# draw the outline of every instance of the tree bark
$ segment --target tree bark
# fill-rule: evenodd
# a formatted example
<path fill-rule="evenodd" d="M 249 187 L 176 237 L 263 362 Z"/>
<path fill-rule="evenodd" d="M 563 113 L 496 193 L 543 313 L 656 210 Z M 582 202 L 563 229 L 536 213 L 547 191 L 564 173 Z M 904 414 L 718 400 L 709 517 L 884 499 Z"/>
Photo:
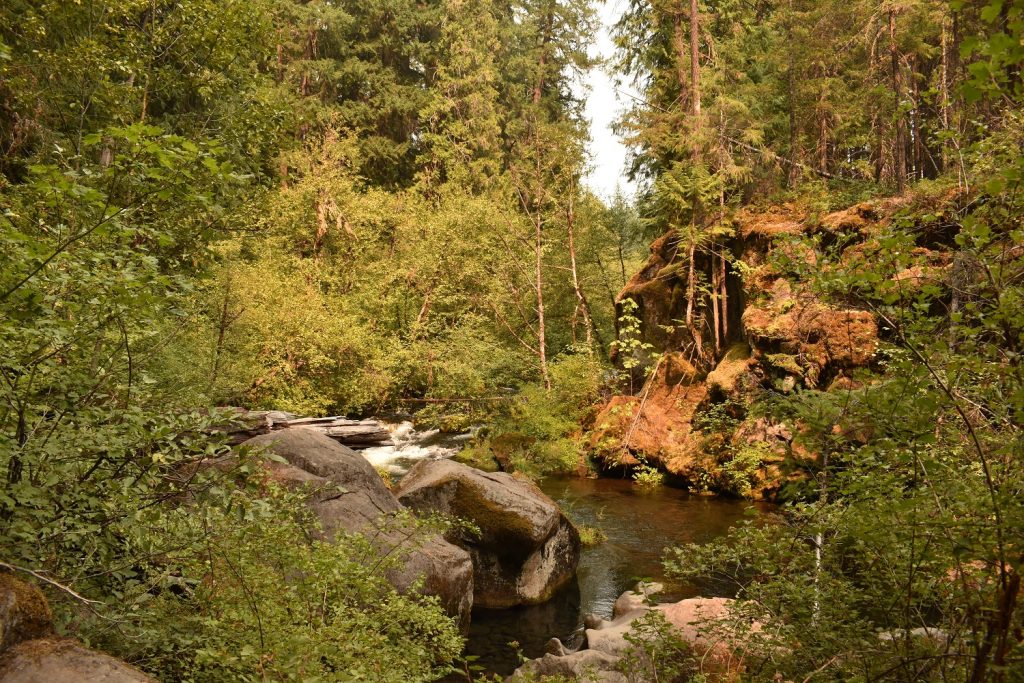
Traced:
<path fill-rule="evenodd" d="M 576 311 L 582 312 L 584 321 L 586 340 L 588 351 L 592 351 L 594 335 L 594 325 L 589 305 L 580 284 L 578 274 L 574 235 L 575 214 L 573 198 L 570 194 L 566 215 L 568 242 L 568 247 L 570 259 L 572 283 L 577 299 Z M 569 192 L 574 192 L 574 188 L 570 187 Z M 575 338 L 575 324 L 573 332 Z"/>
<path fill-rule="evenodd" d="M 787 77 L 789 128 L 789 159 L 788 184 L 790 188 L 794 187 L 799 179 L 799 168 L 798 131 L 796 112 L 796 79 L 792 29 L 794 20 L 792 0 L 788 2 L 789 14 L 786 25 L 788 66 L 787 71 Z"/>
<path fill-rule="evenodd" d="M 892 85 L 894 98 L 894 172 L 896 176 L 898 194 L 903 194 L 906 190 L 907 158 L 905 120 L 900 110 L 901 100 L 900 70 L 899 65 L 900 58 L 896 40 L 896 16 L 895 9 L 890 9 L 888 13 L 888 24 L 890 47 Z"/>
<path fill-rule="evenodd" d="M 698 0 L 690 0 L 690 57 L 691 79 L 691 105 L 695 126 L 699 127 L 700 123 L 701 107 L 699 51 L 699 11 Z"/>
<path fill-rule="evenodd" d="M 720 298 L 722 322 L 722 334 L 724 344 L 728 344 L 729 338 L 729 319 L 727 279 L 727 267 L 725 255 L 725 247 L 723 246 L 722 250 L 719 254 L 719 268 Z"/>
<path fill-rule="evenodd" d="M 550 390 L 551 386 L 547 365 L 546 346 L 545 312 L 543 294 L 542 259 L 543 238 L 541 217 L 538 215 L 534 217 L 535 239 L 534 249 L 535 253 L 535 283 L 538 324 L 537 332 L 538 342 L 538 354 L 541 373 L 545 388 Z"/>
<path fill-rule="evenodd" d="M 673 45 L 676 55 L 676 75 L 680 90 L 680 97 L 692 96 L 692 93 L 688 93 L 687 71 L 684 59 L 687 52 L 687 45 L 683 25 L 683 17 L 681 9 L 673 14 Z"/>
<path fill-rule="evenodd" d="M 713 321 L 715 351 L 716 355 L 721 352 L 722 344 L 720 333 L 721 323 L 719 305 L 719 294 L 720 290 L 719 273 L 716 244 L 712 244 L 711 260 L 712 278 L 712 315 Z"/>
<path fill-rule="evenodd" d="M 545 16 L 542 31 L 541 47 L 538 62 L 538 74 L 536 83 L 534 88 L 532 101 L 535 106 L 540 103 L 545 85 L 546 80 L 545 75 L 545 71 L 547 67 L 547 53 L 554 21 L 553 12 L 550 8 Z"/>
<path fill-rule="evenodd" d="M 949 73 L 949 50 L 946 20 L 944 16 L 942 24 L 941 37 L 941 57 L 940 92 L 940 115 L 943 133 L 950 130 L 950 122 Z M 942 173 L 948 166 L 948 142 L 943 139 L 941 150 Z"/>

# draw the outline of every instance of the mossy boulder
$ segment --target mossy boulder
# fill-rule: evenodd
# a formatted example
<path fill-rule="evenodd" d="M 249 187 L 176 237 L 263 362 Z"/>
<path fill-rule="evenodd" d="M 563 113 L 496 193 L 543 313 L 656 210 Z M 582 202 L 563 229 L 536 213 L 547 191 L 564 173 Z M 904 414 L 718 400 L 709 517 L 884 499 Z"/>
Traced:
<path fill-rule="evenodd" d="M 713 371 L 709 373 L 706 379 L 706 383 L 711 393 L 717 396 L 730 397 L 734 396 L 739 390 L 743 376 L 748 373 L 754 361 L 751 358 L 751 348 L 744 342 L 739 342 L 730 346 Z"/>
<path fill-rule="evenodd" d="M 53 633 L 53 617 L 46 598 L 37 587 L 19 580 L 7 573 L 0 575 L 0 651 L 5 650 L 23 641 L 46 636 Z"/>
<path fill-rule="evenodd" d="M 574 577 L 581 546 L 578 532 L 560 511 L 556 503 L 534 485 L 505 473 L 483 472 L 457 462 L 441 460 L 419 462 L 403 479 L 396 493 L 401 503 L 421 514 L 439 513 L 465 519 L 478 527 L 480 533 L 454 532 L 449 540 L 463 547 L 471 556 L 474 569 L 474 605 L 489 608 L 503 608 L 543 602 Z"/>
<path fill-rule="evenodd" d="M 135 668 L 106 654 L 90 650 L 74 639 L 58 638 L 54 634 L 52 613 L 46 598 L 38 588 L 5 573 L 0 575 L 0 681 L 7 683 L 78 683 L 82 681 L 104 681 L 110 683 L 156 683 L 154 679 Z"/>

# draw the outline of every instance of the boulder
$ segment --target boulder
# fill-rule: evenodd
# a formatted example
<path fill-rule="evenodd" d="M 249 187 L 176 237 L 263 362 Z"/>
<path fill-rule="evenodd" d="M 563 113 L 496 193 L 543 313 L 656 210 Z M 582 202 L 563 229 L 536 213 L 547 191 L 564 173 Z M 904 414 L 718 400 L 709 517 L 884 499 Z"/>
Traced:
<path fill-rule="evenodd" d="M 102 681 L 106 683 L 155 683 L 156 679 L 129 665 L 108 655 L 91 650 L 73 639 L 44 638 L 21 642 L 0 655 L 0 680 L 4 683 L 80 683 L 84 681 Z"/>
<path fill-rule="evenodd" d="M 708 397 L 708 385 L 701 380 L 698 372 L 682 352 L 665 353 L 638 396 L 614 396 L 598 413 L 590 438 L 590 445 L 598 458 L 608 467 L 635 467 L 643 461 L 681 478 L 696 481 L 698 472 L 703 470 L 700 435 L 692 426 L 693 419 Z"/>
<path fill-rule="evenodd" d="M 628 591 L 622 594 L 613 605 L 613 620 L 636 610 L 646 610 L 651 603 L 653 596 L 664 590 L 664 585 L 659 582 L 640 582 L 633 591 Z M 589 629 L 595 626 L 588 626 Z M 600 619 L 597 623 L 601 623 Z"/>
<path fill-rule="evenodd" d="M 468 626 L 473 599 L 473 567 L 469 554 L 435 534 L 410 533 L 399 518 L 403 508 L 368 461 L 359 454 L 321 433 L 306 428 L 296 427 L 255 437 L 245 442 L 243 446 L 266 448 L 287 462 L 267 462 L 268 477 L 287 487 L 305 489 L 308 493 L 308 503 L 319 519 L 323 536 L 332 539 L 337 533 L 363 533 L 372 539 L 382 556 L 401 556 L 400 565 L 387 571 L 387 578 L 398 591 L 406 593 L 419 583 L 424 594 L 437 596 L 448 613 L 459 620 L 464 628 Z"/>
<path fill-rule="evenodd" d="M 732 616 L 731 607 L 734 601 L 726 598 L 694 598 L 647 607 L 638 602 L 639 592 L 626 592 L 617 600 L 615 615 L 611 621 L 591 622 L 592 627 L 586 630 L 587 649 L 600 652 L 616 658 L 622 657 L 632 647 L 625 637 L 630 631 L 634 622 L 653 609 L 661 612 L 680 638 L 692 647 L 701 660 L 703 670 L 720 674 L 737 672 L 742 666 L 742 659 L 737 653 L 740 644 L 733 636 L 733 630 L 723 623 Z M 723 622 L 720 629 L 711 628 L 716 622 Z"/>
<path fill-rule="evenodd" d="M 397 493 L 399 502 L 421 514 L 438 513 L 467 520 L 479 528 L 479 536 L 463 532 L 453 533 L 450 539 L 467 550 L 472 558 L 474 570 L 474 605 L 498 609 L 543 602 L 573 578 L 580 554 L 580 539 L 576 529 L 559 510 L 557 504 L 532 484 L 505 473 L 487 473 L 449 460 L 424 460 L 413 467 L 400 483 Z"/>
<path fill-rule="evenodd" d="M 0 651 L 5 650 L 23 641 L 43 637 L 53 633 L 52 614 L 46 598 L 37 587 L 21 581 L 8 574 L 0 574 Z"/>
<path fill-rule="evenodd" d="M 568 677 L 574 680 L 592 683 L 627 683 L 630 679 L 616 669 L 620 658 L 595 650 L 582 650 L 563 656 L 547 654 L 540 658 L 525 661 L 505 683 L 521 683 L 527 681 L 543 680 L 543 677 Z"/>
<path fill-rule="evenodd" d="M 749 371 L 754 362 L 751 356 L 751 348 L 744 342 L 739 342 L 730 346 L 723 357 L 713 371 L 708 374 L 706 381 L 709 391 L 716 396 L 730 398 L 737 394 L 742 385 L 741 381 Z"/>

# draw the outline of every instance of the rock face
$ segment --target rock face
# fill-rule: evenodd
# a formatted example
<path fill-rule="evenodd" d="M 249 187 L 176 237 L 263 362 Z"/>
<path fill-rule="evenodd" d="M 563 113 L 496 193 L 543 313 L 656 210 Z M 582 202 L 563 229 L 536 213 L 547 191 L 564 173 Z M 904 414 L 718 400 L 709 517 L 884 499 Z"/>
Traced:
<path fill-rule="evenodd" d="M 52 614 L 45 596 L 35 587 L 19 580 L 8 574 L 0 574 L 0 680 L 4 683 L 78 683 L 84 681 L 103 681 L 107 683 L 156 683 L 154 679 L 135 668 L 108 655 L 91 650 L 72 639 L 57 638 L 53 634 Z"/>
<path fill-rule="evenodd" d="M 399 502 L 422 514 L 439 513 L 465 519 L 480 527 L 478 538 L 464 533 L 450 539 L 466 549 L 472 558 L 474 570 L 474 604 L 481 607 L 502 608 L 545 601 L 574 576 L 580 553 L 579 533 L 559 510 L 556 504 L 535 486 L 504 473 L 486 473 L 450 460 L 421 461 L 403 479 L 397 492 Z"/>
<path fill-rule="evenodd" d="M 641 462 L 634 454 L 641 454 L 646 461 L 680 477 L 688 478 L 694 475 L 694 467 L 700 448 L 700 439 L 691 426 L 693 417 L 708 395 L 707 385 L 701 381 L 697 371 L 680 353 L 671 353 L 664 356 L 638 396 L 616 396 L 599 412 L 591 438 L 591 446 L 607 466 L 635 466 Z"/>
<path fill-rule="evenodd" d="M 464 628 L 468 626 L 474 591 L 474 570 L 469 554 L 435 534 L 409 536 L 401 526 L 396 527 L 395 517 L 404 509 L 371 465 L 359 454 L 316 431 L 297 427 L 256 437 L 245 442 L 243 446 L 265 448 L 284 459 L 287 463 L 267 463 L 268 476 L 285 486 L 302 489 L 308 493 L 308 503 L 319 519 L 324 536 L 330 538 L 339 533 L 370 533 L 381 554 L 392 554 L 398 547 L 404 556 L 399 567 L 388 572 L 388 580 L 401 592 L 408 592 L 421 579 L 423 593 L 438 596 L 447 612 L 458 619 Z"/>
<path fill-rule="evenodd" d="M 826 303 L 808 281 L 807 270 L 829 268 L 824 250 L 841 247 L 843 255 L 870 255 L 880 248 L 877 235 L 900 207 L 900 199 L 859 204 L 819 218 L 797 202 L 772 208 L 745 209 L 721 222 L 723 255 L 712 249 L 691 249 L 685 238 L 670 230 L 652 244 L 649 260 L 616 297 L 621 314 L 630 316 L 640 342 L 630 356 L 631 387 L 628 394 L 612 397 L 600 410 L 590 433 L 590 448 L 606 468 L 635 467 L 643 463 L 658 467 L 689 487 L 758 498 L 775 498 L 798 467 L 790 467 L 791 455 L 817 457 L 769 444 L 748 448 L 742 434 L 749 406 L 768 392 L 790 393 L 801 389 L 844 390 L 874 362 L 880 330 L 872 312 Z M 923 242 L 915 249 L 921 264 L 894 276 L 892 286 L 909 287 L 940 278 L 950 259 Z"/>

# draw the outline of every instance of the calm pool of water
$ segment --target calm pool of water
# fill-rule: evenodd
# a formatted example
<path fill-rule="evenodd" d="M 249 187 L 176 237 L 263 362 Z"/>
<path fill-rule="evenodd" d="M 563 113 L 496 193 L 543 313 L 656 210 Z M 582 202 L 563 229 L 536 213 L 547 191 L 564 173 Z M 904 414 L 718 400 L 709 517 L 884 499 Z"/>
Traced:
<path fill-rule="evenodd" d="M 584 616 L 591 613 L 610 618 L 615 598 L 641 580 L 665 581 L 660 561 L 666 547 L 689 542 L 706 542 L 725 534 L 731 526 L 764 508 L 754 503 L 688 495 L 679 489 L 664 488 L 648 493 L 640 492 L 631 481 L 614 479 L 547 479 L 539 484 L 577 524 L 600 527 L 609 538 L 604 543 L 583 550 L 575 581 L 546 604 L 501 611 L 474 610 L 466 652 L 479 658 L 478 663 L 491 673 L 508 674 L 518 665 L 517 655 L 509 643 L 515 640 L 526 657 L 540 657 L 549 639 L 556 636 L 567 644 L 574 644 L 581 636 Z M 671 584 L 666 581 L 666 592 L 658 598 L 677 600 L 688 597 L 728 595 L 728 586 L 709 584 Z"/>

